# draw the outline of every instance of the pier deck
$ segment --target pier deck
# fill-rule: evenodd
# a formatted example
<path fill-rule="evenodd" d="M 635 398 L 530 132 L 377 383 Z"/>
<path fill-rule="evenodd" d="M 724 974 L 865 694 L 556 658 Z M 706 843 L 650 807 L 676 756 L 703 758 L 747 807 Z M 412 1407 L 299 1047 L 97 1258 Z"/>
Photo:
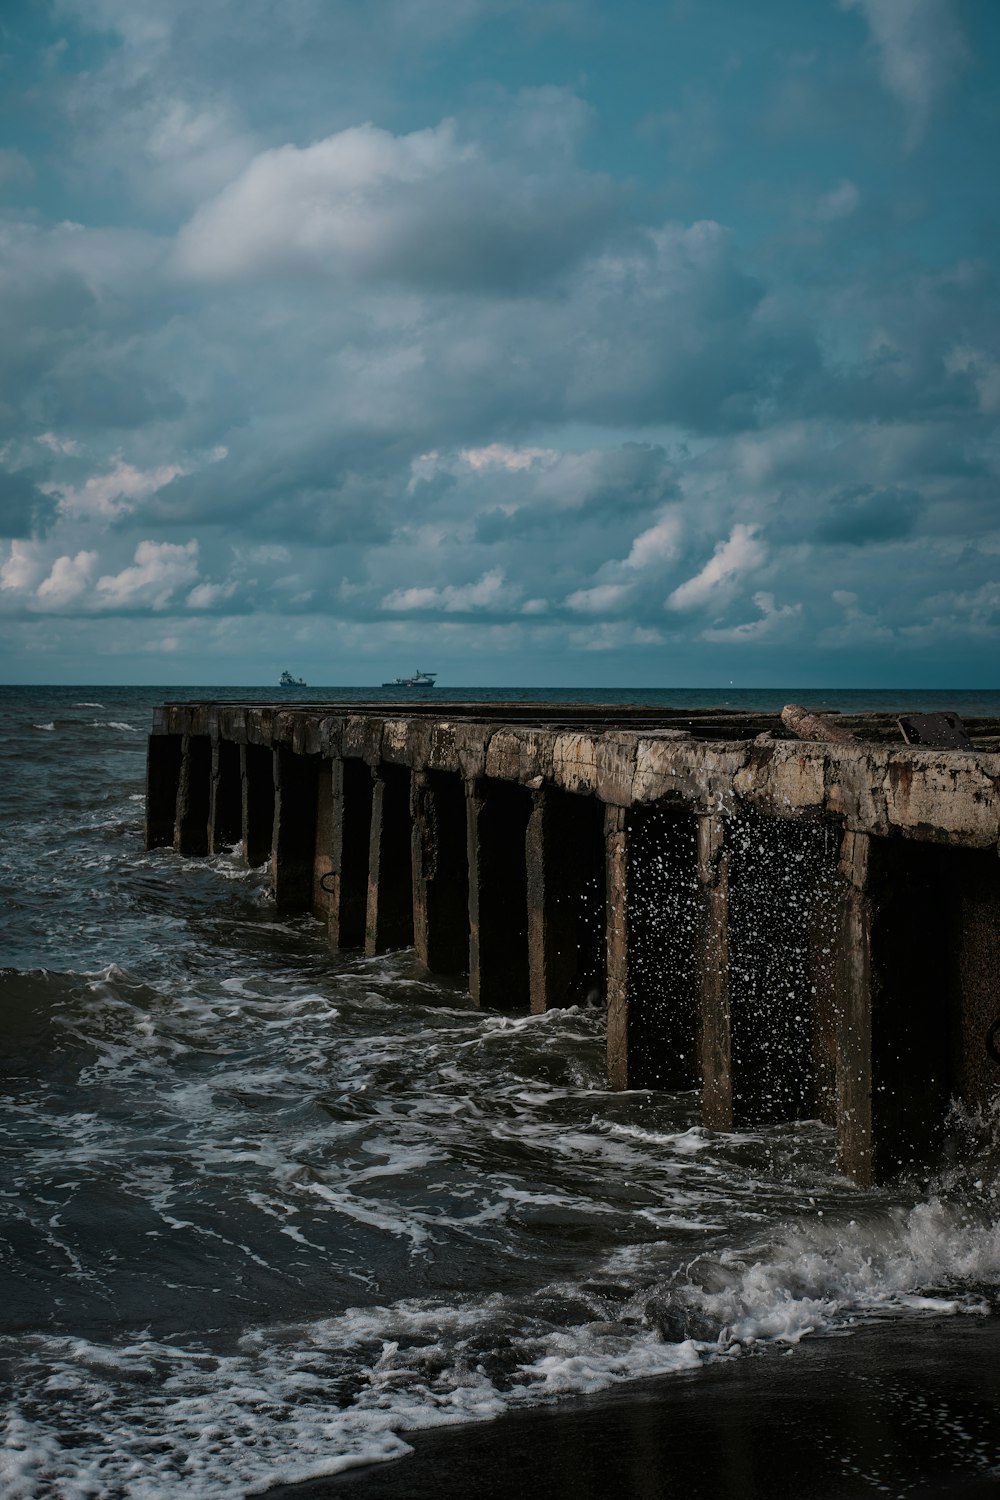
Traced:
<path fill-rule="evenodd" d="M 412 945 L 429 972 L 465 977 L 477 1005 L 538 1011 L 575 1003 L 607 1003 L 609 1083 L 617 1089 L 700 1088 L 707 1127 L 737 1128 L 817 1116 L 836 1125 L 840 1165 L 859 1182 L 877 1181 L 930 1162 L 940 1147 L 952 1099 L 982 1110 L 1000 1085 L 1000 721 L 966 720 L 970 749 L 932 749 L 905 743 L 893 715 L 835 716 L 854 740 L 809 742 L 789 737 L 777 715 L 622 706 L 452 703 L 184 703 L 158 709 L 149 741 L 146 842 L 199 857 L 239 843 L 249 865 L 270 863 L 275 901 L 286 910 L 311 910 L 325 925 L 330 946 L 374 954 Z"/>

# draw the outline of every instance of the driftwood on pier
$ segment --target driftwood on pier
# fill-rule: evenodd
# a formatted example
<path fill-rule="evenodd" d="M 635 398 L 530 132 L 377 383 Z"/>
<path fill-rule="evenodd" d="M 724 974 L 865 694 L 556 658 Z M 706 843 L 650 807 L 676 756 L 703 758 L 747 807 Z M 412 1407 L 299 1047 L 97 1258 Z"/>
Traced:
<path fill-rule="evenodd" d="M 429 972 L 466 977 L 473 1004 L 535 1011 L 600 1000 L 608 1007 L 608 1075 L 613 1088 L 699 1088 L 705 1124 L 722 1130 L 817 1115 L 836 1126 L 840 1164 L 862 1183 L 919 1167 L 940 1147 L 951 1098 L 981 1108 L 1000 1085 L 1000 1002 L 993 985 L 1000 966 L 1000 724 L 967 720 L 968 749 L 933 749 L 901 743 L 895 715 L 841 716 L 816 739 L 798 738 L 812 714 L 775 717 L 721 711 L 525 704 L 440 704 L 174 704 L 158 710 L 149 744 L 146 844 L 200 857 L 236 844 L 249 864 L 270 863 L 275 901 L 284 909 L 312 910 L 325 924 L 330 947 L 376 953 L 409 946 Z"/>
<path fill-rule="evenodd" d="M 782 709 L 780 717 L 783 725 L 795 737 L 802 740 L 822 742 L 851 743 L 856 741 L 855 735 L 827 717 L 812 713 L 795 704 L 789 704 Z"/>

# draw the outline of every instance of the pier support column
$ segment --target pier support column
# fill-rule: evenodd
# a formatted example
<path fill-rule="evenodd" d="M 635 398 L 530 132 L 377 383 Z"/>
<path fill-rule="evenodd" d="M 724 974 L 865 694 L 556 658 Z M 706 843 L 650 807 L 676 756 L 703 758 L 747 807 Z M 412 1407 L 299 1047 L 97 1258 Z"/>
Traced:
<path fill-rule="evenodd" d="M 274 779 L 273 752 L 269 746 L 247 744 L 240 747 L 242 798 L 242 844 L 244 861 L 251 867 L 264 865 L 271 856 L 274 816 Z"/>
<path fill-rule="evenodd" d="M 612 1089 L 627 1089 L 633 1086 L 629 1065 L 630 1017 L 628 902 L 628 850 L 626 809 L 610 806 L 605 811 L 607 926 L 606 948 L 607 1046 L 609 1082 Z"/>
<path fill-rule="evenodd" d="M 221 739 L 213 742 L 211 765 L 211 792 L 209 814 L 209 852 L 215 854 L 240 842 L 242 833 L 242 795 L 239 745 L 233 741 Z"/>
<path fill-rule="evenodd" d="M 332 897 L 328 888 L 332 883 L 333 863 L 332 853 L 333 835 L 333 765 L 330 759 L 322 759 L 319 763 L 316 788 L 316 814 L 312 884 L 312 910 L 314 915 L 329 926 L 329 920 Z"/>
<path fill-rule="evenodd" d="M 386 764 L 379 767 L 375 775 L 372 804 L 365 945 L 367 955 L 408 947 L 413 943 L 413 904 L 411 856 L 410 772 L 406 767 Z"/>
<path fill-rule="evenodd" d="M 331 872 L 328 914 L 328 943 L 334 950 L 361 948 L 365 945 L 374 780 L 366 762 L 355 758 L 333 760 L 331 781 L 330 834 L 330 856 Z"/>
<path fill-rule="evenodd" d="M 700 1075 L 696 1035 L 697 1012 L 693 930 L 695 919 L 695 834 L 691 817 L 671 809 L 639 806 L 628 809 L 609 807 L 605 813 L 607 918 L 608 1067 L 612 1088 L 688 1089 L 696 1086 Z"/>
<path fill-rule="evenodd" d="M 414 771 L 412 782 L 412 851 L 414 944 L 418 958 L 430 972 L 445 974 L 466 974 L 469 968 L 469 880 L 467 851 L 465 794 L 461 779 L 456 775 L 433 771 Z"/>
<path fill-rule="evenodd" d="M 182 736 L 175 734 L 154 734 L 149 737 L 147 753 L 145 838 L 145 849 L 173 846 L 182 755 Z"/>
<path fill-rule="evenodd" d="M 174 846 L 178 853 L 188 856 L 206 856 L 209 851 L 209 811 L 211 787 L 211 743 L 208 735 L 184 735 L 183 740 L 175 826 Z"/>
<path fill-rule="evenodd" d="M 535 1013 L 562 1006 L 603 1001 L 605 989 L 605 914 L 604 805 L 595 799 L 546 787 L 535 790 L 526 832 L 528 947 L 530 1008 Z"/>
<path fill-rule="evenodd" d="M 697 877 L 702 890 L 702 906 L 699 937 L 698 976 L 704 1125 L 713 1129 L 732 1129 L 735 1122 L 732 1067 L 733 1043 L 729 977 L 729 876 L 730 854 L 726 847 L 726 819 L 717 814 L 701 815 L 697 821 Z"/>
<path fill-rule="evenodd" d="M 299 754 L 280 746 L 273 751 L 274 805 L 271 881 L 276 905 L 283 910 L 308 910 L 312 908 L 317 814 L 317 785 L 320 760 L 318 756 Z"/>
<path fill-rule="evenodd" d="M 724 818 L 712 814 L 699 819 L 699 880 L 703 889 L 700 931 L 699 985 L 705 1123 L 713 1128 L 732 1129 L 830 1113 L 828 1079 L 837 985 L 831 971 L 837 919 L 836 837 L 828 825 L 816 821 L 773 818 L 743 812 Z"/>
<path fill-rule="evenodd" d="M 994 850 L 957 850 L 948 852 L 953 874 L 947 883 L 954 894 L 954 906 L 951 978 L 955 1091 L 970 1110 L 985 1111 L 1000 1089 L 1000 863 Z"/>
<path fill-rule="evenodd" d="M 532 806 L 530 793 L 521 785 L 482 777 L 467 784 L 467 820 L 469 888 L 469 989 L 474 1002 L 484 1008 L 517 1009 L 529 1006 L 526 832 Z"/>
<path fill-rule="evenodd" d="M 840 867 L 844 883 L 838 954 L 840 1004 L 837 1077 L 839 1158 L 843 1170 L 863 1185 L 883 1181 L 901 1171 L 927 1164 L 940 1142 L 953 1081 L 949 1007 L 949 909 L 952 895 L 942 874 L 951 869 L 944 850 L 847 831 L 843 838 Z"/>
<path fill-rule="evenodd" d="M 703 1124 L 712 1129 L 727 1129 L 733 1126 L 732 1035 L 729 984 L 729 856 L 725 846 L 725 820 L 717 814 L 699 816 L 697 823 L 697 877 L 703 893 L 698 956 L 698 976 L 700 1015 L 700 1040 L 703 1098 Z"/>

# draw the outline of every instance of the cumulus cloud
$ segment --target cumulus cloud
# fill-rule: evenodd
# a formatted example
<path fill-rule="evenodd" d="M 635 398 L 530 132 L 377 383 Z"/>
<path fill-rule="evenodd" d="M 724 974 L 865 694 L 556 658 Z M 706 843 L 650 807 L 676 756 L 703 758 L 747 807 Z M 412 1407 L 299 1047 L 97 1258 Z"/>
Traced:
<path fill-rule="evenodd" d="M 179 590 L 193 583 L 197 576 L 199 546 L 196 539 L 184 544 L 160 543 L 145 539 L 136 546 L 133 565 L 114 575 L 105 575 L 99 578 L 96 585 L 97 600 L 103 608 L 165 610 Z"/>
<path fill-rule="evenodd" d="M 529 176 L 461 135 L 455 120 L 447 118 L 435 126 L 398 136 L 369 123 L 340 131 L 307 147 L 288 145 L 259 153 L 238 177 L 195 213 L 178 235 L 174 262 L 180 275 L 220 282 L 302 269 L 369 280 L 385 278 L 448 289 L 524 286 L 576 260 L 594 236 L 605 233 L 614 199 L 606 180 L 567 168 L 560 158 L 557 170 L 547 169 L 543 158 Z"/>
<path fill-rule="evenodd" d="M 783 622 L 789 622 L 802 613 L 802 603 L 778 606 L 772 592 L 760 591 L 753 594 L 753 601 L 760 612 L 759 618 L 728 627 L 709 627 L 702 632 L 702 638 L 707 641 L 719 643 L 754 641 L 771 638 L 780 633 Z"/>
<path fill-rule="evenodd" d="M 519 586 L 506 584 L 502 570 L 496 569 L 484 574 L 476 581 L 461 585 L 447 585 L 442 588 L 417 586 L 393 591 L 382 600 L 382 606 L 386 611 L 402 613 L 417 613 L 425 611 L 442 611 L 446 613 L 467 613 L 507 611 L 517 603 L 523 592 Z"/>
<path fill-rule="evenodd" d="M 640 647 L 652 647 L 662 645 L 666 639 L 660 630 L 646 626 L 638 626 L 627 622 L 603 621 L 597 624 L 571 631 L 570 639 L 574 648 L 589 652 L 614 652 Z"/>
<path fill-rule="evenodd" d="M 15 540 L 11 543 L 8 556 L 0 567 L 0 588 L 11 591 L 25 592 L 33 588 L 43 570 L 39 555 L 39 549 L 32 543 Z"/>
<path fill-rule="evenodd" d="M 566 600 L 567 607 L 571 610 L 582 613 L 602 614 L 619 609 L 628 599 L 630 592 L 628 585 L 620 584 L 604 584 L 573 592 Z"/>
<path fill-rule="evenodd" d="M 576 613 L 601 615 L 618 614 L 636 607 L 644 589 L 649 594 L 651 582 L 677 557 L 682 526 L 679 512 L 675 509 L 664 514 L 635 537 L 625 559 L 608 559 L 598 571 L 599 581 L 588 587 L 572 591 L 565 600 L 566 608 Z"/>
<path fill-rule="evenodd" d="M 201 200 L 233 179 L 253 155 L 253 137 L 233 111 L 219 101 L 197 102 L 175 95 L 161 97 L 153 94 L 136 124 L 142 134 L 146 163 L 152 167 L 157 190 L 161 195 L 166 193 L 182 201 Z"/>
<path fill-rule="evenodd" d="M 537 448 L 517 448 L 501 443 L 494 443 L 482 448 L 461 450 L 460 458 L 475 470 L 493 467 L 516 471 L 529 469 L 538 464 L 550 466 L 558 460 L 560 456 L 557 450 Z"/>
<path fill-rule="evenodd" d="M 211 610 L 233 598 L 237 590 L 237 585 L 234 579 L 225 584 L 206 582 L 197 585 L 189 594 L 186 601 L 188 608 L 198 610 Z"/>
<path fill-rule="evenodd" d="M 840 0 L 844 9 L 859 9 L 864 15 L 879 55 L 880 71 L 885 86 L 900 102 L 908 118 L 907 140 L 912 147 L 919 140 L 925 129 L 932 110 L 971 59 L 952 0 Z"/>
<path fill-rule="evenodd" d="M 718 543 L 712 556 L 699 572 L 673 590 L 665 603 L 670 609 L 679 611 L 692 609 L 715 603 L 720 594 L 740 577 L 758 567 L 766 559 L 766 548 L 757 538 L 758 527 L 738 522 L 727 539 Z"/>
<path fill-rule="evenodd" d="M 139 501 L 186 471 L 178 464 L 166 464 L 144 471 L 127 462 L 118 454 L 112 467 L 107 471 L 91 475 L 78 486 L 64 486 L 61 496 L 60 510 L 67 515 L 112 518 L 118 517 L 135 508 Z"/>
<path fill-rule="evenodd" d="M 43 605 L 57 609 L 77 601 L 87 592 L 90 580 L 98 560 L 97 552 L 82 550 L 72 557 L 65 555 L 56 559 L 49 574 L 37 588 L 37 600 Z"/>
<path fill-rule="evenodd" d="M 697 6 L 682 23 L 702 60 L 670 47 L 674 10 L 626 3 L 614 19 L 622 46 L 654 50 L 662 65 L 620 113 L 544 85 L 513 93 L 480 72 L 501 33 L 512 83 L 544 76 L 548 51 L 530 41 L 541 9 L 576 27 L 577 79 L 599 79 L 609 10 L 520 0 L 374 0 L 363 6 L 296 0 L 277 25 L 271 0 L 63 0 L 36 23 L 66 45 L 59 68 L 24 79 L 53 159 L 69 147 L 66 179 L 13 166 L 0 217 L 0 589 L 6 650 L 53 642 L 73 614 L 82 652 L 143 650 L 180 674 L 212 652 L 257 663 L 276 646 L 312 680 L 335 659 L 384 673 L 421 641 L 440 667 L 508 654 L 512 677 L 572 675 L 573 652 L 622 653 L 610 673 L 668 659 L 686 670 L 795 639 L 798 660 L 855 641 L 866 666 L 865 629 L 892 650 L 930 651 L 926 625 L 985 641 L 1000 538 L 995 417 L 1000 405 L 995 258 L 978 228 L 990 211 L 981 122 L 993 82 L 985 52 L 947 112 L 941 106 L 968 59 L 955 0 L 854 0 L 852 16 L 805 22 L 795 58 L 775 8 L 734 7 L 723 49 Z M 868 143 L 898 106 L 912 140 L 938 115 L 942 148 L 899 163 Z M 683 123 L 694 124 L 683 181 L 663 163 L 684 158 Z M 119 612 L 152 619 L 125 632 L 100 617 Z M 723 87 L 731 55 L 743 58 L 740 88 Z M 941 164 L 968 163 L 959 194 Z M 872 68 L 857 67 L 867 23 Z"/>
<path fill-rule="evenodd" d="M 655 524 L 642 532 L 635 538 L 625 561 L 625 567 L 638 570 L 656 567 L 671 561 L 676 557 L 682 525 L 681 516 L 676 509 L 656 520 Z"/>
<path fill-rule="evenodd" d="M 290 145 L 260 153 L 244 172 L 186 225 L 178 238 L 177 259 L 180 270 L 194 277 L 223 278 L 251 275 L 289 265 L 363 265 L 371 254 L 380 254 L 385 237 L 393 235 L 394 196 L 409 187 L 420 186 L 467 161 L 472 148 L 458 144 L 454 120 L 398 138 L 368 123 L 302 148 Z"/>

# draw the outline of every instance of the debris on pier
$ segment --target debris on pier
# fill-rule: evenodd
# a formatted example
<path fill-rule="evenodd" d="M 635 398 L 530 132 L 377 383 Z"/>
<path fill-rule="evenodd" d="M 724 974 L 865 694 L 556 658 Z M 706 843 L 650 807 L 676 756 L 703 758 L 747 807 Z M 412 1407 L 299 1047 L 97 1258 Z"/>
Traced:
<path fill-rule="evenodd" d="M 828 741 L 843 743 L 853 743 L 857 737 L 849 730 L 844 728 L 828 718 L 808 711 L 795 704 L 789 704 L 784 707 L 780 715 L 782 724 L 790 731 L 793 736 L 803 740 Z"/>

